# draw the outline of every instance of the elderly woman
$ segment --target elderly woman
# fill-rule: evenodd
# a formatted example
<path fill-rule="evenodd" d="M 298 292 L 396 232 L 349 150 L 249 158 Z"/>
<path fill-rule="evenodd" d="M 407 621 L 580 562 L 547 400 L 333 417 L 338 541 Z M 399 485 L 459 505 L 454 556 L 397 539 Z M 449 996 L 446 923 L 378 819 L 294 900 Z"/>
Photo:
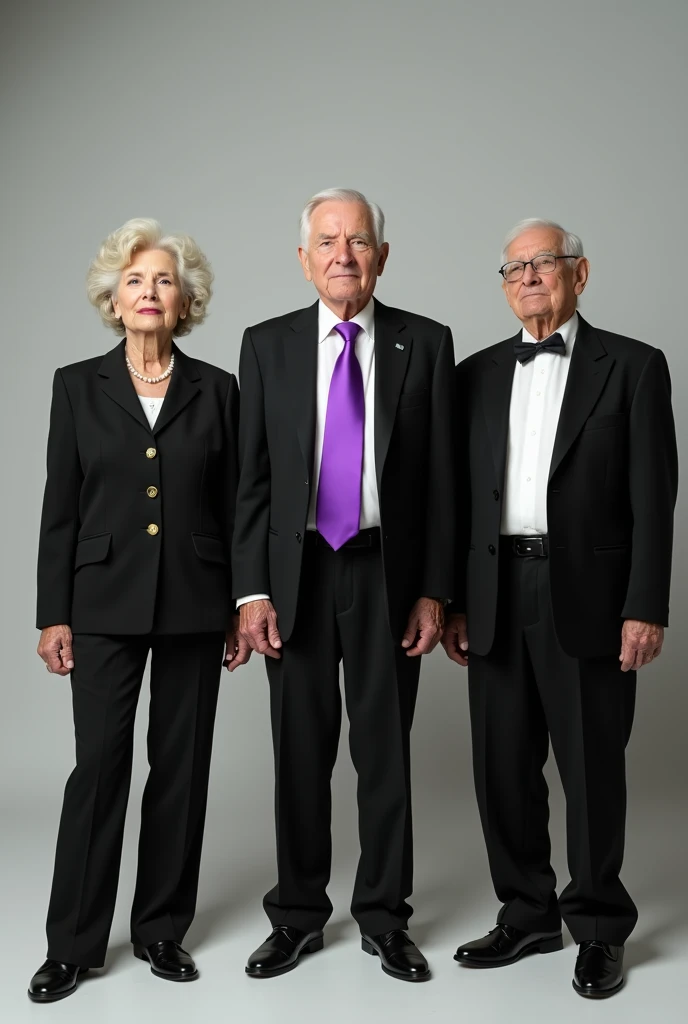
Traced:
<path fill-rule="evenodd" d="M 106 326 L 125 338 L 107 354 L 59 369 L 55 374 L 38 561 L 38 652 L 50 673 L 71 676 L 77 764 L 66 785 L 47 923 L 48 958 L 29 984 L 33 1001 L 53 1001 L 74 993 L 80 973 L 103 965 L 114 908 L 131 771 L 134 716 L 146 662 L 151 652 L 148 752 L 150 770 L 143 797 L 137 879 L 131 918 L 133 950 L 159 978 L 183 982 L 198 977 L 194 962 L 180 945 L 194 915 L 203 834 L 213 728 L 223 657 L 230 670 L 249 658 L 232 616 L 229 552 L 236 478 L 237 383 L 234 375 L 184 354 L 172 341 L 203 322 L 211 292 L 212 269 L 194 241 L 186 236 L 164 236 L 155 220 L 131 220 L 107 238 L 88 273 L 88 294 Z"/>

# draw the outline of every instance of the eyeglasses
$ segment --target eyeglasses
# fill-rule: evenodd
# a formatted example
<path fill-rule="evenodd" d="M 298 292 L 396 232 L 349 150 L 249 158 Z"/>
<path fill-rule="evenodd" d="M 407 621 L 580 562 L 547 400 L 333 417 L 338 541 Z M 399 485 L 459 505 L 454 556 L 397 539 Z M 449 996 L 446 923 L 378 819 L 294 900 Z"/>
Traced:
<path fill-rule="evenodd" d="M 536 274 L 544 275 L 553 273 L 556 268 L 556 261 L 560 259 L 576 259 L 579 257 L 565 256 L 559 256 L 552 254 L 546 253 L 537 256 L 529 261 L 514 261 L 504 264 L 499 270 L 505 281 L 509 283 L 513 283 L 521 280 L 524 275 L 526 266 L 531 265 Z"/>

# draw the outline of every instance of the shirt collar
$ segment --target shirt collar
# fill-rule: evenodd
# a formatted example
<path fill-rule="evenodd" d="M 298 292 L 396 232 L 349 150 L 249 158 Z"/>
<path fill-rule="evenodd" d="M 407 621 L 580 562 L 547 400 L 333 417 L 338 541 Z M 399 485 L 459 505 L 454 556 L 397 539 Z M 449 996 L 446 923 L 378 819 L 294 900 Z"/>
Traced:
<path fill-rule="evenodd" d="M 331 333 L 336 325 L 341 322 L 340 318 L 319 299 L 318 310 L 318 343 L 321 344 Z M 367 305 L 357 314 L 350 321 L 358 324 L 371 340 L 374 340 L 374 301 L 372 296 Z"/>
<path fill-rule="evenodd" d="M 566 346 L 566 354 L 570 356 L 577 335 L 579 320 L 577 312 L 574 312 L 573 316 L 558 328 L 556 332 L 562 337 Z M 537 341 L 524 327 L 522 330 L 522 341 L 526 343 L 537 343 Z"/>

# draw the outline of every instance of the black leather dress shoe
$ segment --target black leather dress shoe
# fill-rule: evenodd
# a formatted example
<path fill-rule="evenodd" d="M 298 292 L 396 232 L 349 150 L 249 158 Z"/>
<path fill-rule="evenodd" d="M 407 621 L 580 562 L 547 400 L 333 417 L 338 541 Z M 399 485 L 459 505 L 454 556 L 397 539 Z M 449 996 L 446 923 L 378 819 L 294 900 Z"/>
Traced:
<path fill-rule="evenodd" d="M 295 968 L 302 953 L 312 953 L 323 949 L 324 941 L 322 931 L 304 932 L 289 926 L 277 926 L 272 932 L 265 942 L 250 956 L 245 971 L 250 977 L 263 978 L 279 976 Z"/>
<path fill-rule="evenodd" d="M 38 970 L 31 979 L 28 991 L 29 998 L 35 1002 L 51 1002 L 67 997 L 76 991 L 79 976 L 87 972 L 89 968 L 83 968 L 76 965 L 48 959 Z"/>
<path fill-rule="evenodd" d="M 622 988 L 624 983 L 623 966 L 624 946 L 615 946 L 596 940 L 581 942 L 574 972 L 573 987 L 580 996 L 592 998 L 606 998 L 612 996 Z"/>
<path fill-rule="evenodd" d="M 513 964 L 523 957 L 534 952 L 549 953 L 563 949 L 563 941 L 561 932 L 526 932 L 507 924 L 498 924 L 493 930 L 483 937 L 460 946 L 453 958 L 463 965 L 475 968 L 493 968 Z"/>
<path fill-rule="evenodd" d="M 362 949 L 366 952 L 380 957 L 382 970 L 390 976 L 402 980 L 413 982 L 417 982 L 429 980 L 431 975 L 427 961 L 405 931 L 397 929 L 372 937 L 362 934 Z"/>
<path fill-rule="evenodd" d="M 151 966 L 151 972 L 156 976 L 166 980 L 181 982 L 195 980 L 199 973 L 191 956 L 183 950 L 180 944 L 172 940 L 163 940 L 146 947 L 139 945 L 134 945 L 134 955 L 141 960 L 148 961 Z"/>

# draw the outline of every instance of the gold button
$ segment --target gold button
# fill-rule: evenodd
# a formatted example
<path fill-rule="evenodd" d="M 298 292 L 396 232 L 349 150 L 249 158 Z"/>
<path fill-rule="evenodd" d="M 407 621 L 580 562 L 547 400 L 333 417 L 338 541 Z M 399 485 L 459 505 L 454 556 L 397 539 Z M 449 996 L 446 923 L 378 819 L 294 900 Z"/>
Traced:
<path fill-rule="evenodd" d="M 149 498 L 155 498 L 158 493 L 158 489 L 154 486 L 149 486 L 146 491 Z"/>
<path fill-rule="evenodd" d="M 157 452 L 156 448 L 151 447 L 146 450 L 145 454 L 148 459 L 152 459 L 156 457 L 157 453 Z"/>
<path fill-rule="evenodd" d="M 147 533 L 152 536 L 158 535 L 159 530 L 158 525 L 154 524 L 149 524 L 147 528 Z"/>

